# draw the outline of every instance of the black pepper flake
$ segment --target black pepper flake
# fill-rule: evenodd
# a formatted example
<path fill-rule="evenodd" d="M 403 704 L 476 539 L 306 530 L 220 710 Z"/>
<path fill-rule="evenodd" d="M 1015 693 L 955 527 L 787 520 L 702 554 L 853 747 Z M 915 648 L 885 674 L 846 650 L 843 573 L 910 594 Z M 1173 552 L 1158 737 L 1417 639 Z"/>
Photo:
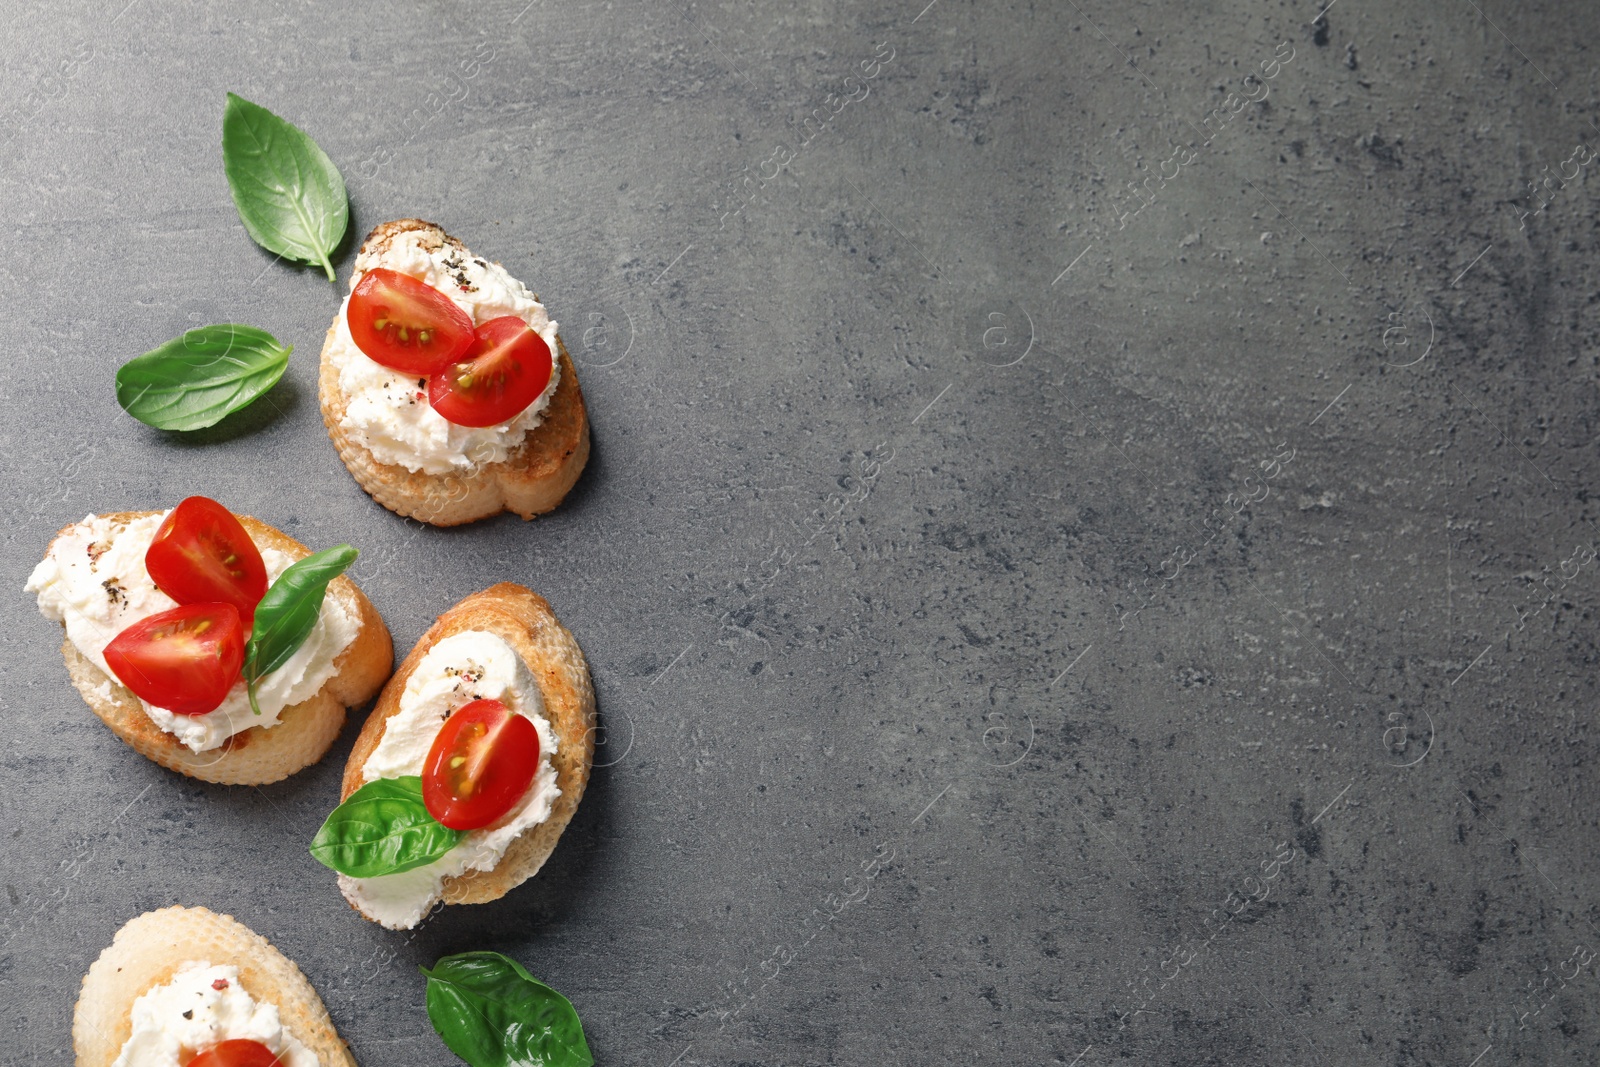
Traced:
<path fill-rule="evenodd" d="M 116 578 L 111 578 L 101 583 L 108 596 L 110 603 L 114 605 L 126 602 L 126 594 Z"/>
<path fill-rule="evenodd" d="M 193 1016 L 193 1010 L 191 1009 L 183 1012 L 182 1014 L 183 1018 L 192 1020 Z"/>
<path fill-rule="evenodd" d="M 473 292 L 477 290 L 476 286 L 470 283 L 463 264 L 458 255 L 453 255 L 443 261 L 443 265 L 452 278 L 460 289 L 466 292 Z M 482 260 L 474 260 L 478 265 L 483 266 Z"/>

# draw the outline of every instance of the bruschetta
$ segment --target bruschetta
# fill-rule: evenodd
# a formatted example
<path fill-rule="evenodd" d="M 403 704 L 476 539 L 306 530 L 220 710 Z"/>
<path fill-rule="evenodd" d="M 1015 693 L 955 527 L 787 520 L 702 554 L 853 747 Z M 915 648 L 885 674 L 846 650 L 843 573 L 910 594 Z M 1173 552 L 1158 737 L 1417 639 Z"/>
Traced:
<path fill-rule="evenodd" d="M 576 810 L 592 769 L 596 715 L 592 681 L 580 647 L 543 598 L 517 584 L 501 583 L 471 595 L 444 613 L 415 646 L 386 686 L 355 743 L 344 772 L 341 803 L 316 836 L 311 852 L 337 872 L 342 894 L 361 915 L 392 929 L 414 928 L 437 904 L 483 903 L 500 898 L 541 869 Z"/>
<path fill-rule="evenodd" d="M 510 510 L 527 520 L 555 508 L 574 485 L 590 454 L 588 416 L 573 364 L 552 321 L 537 297 L 499 265 L 476 256 L 435 224 L 404 218 L 375 227 L 355 260 L 350 289 L 326 336 L 320 363 L 319 398 L 323 419 L 341 459 L 364 490 L 389 510 L 439 526 L 453 526 Z"/>
<path fill-rule="evenodd" d="M 355 1061 L 334 1026 L 319 996 L 298 968 L 267 941 L 234 919 L 199 907 L 169 907 L 141 915 L 124 925 L 85 975 L 74 1015 L 72 1033 L 77 1067 L 232 1067 L 275 1063 L 285 1067 L 355 1067 Z"/>
<path fill-rule="evenodd" d="M 288 609 L 310 626 L 274 667 L 247 657 L 261 643 L 259 631 L 282 612 L 256 613 L 258 603 L 280 603 L 315 560 L 306 546 L 256 519 L 233 515 L 213 500 L 192 496 L 170 511 L 91 515 L 60 530 L 26 584 L 44 615 L 65 627 L 63 653 L 70 678 L 89 707 L 129 746 L 166 768 L 213 783 L 258 785 L 280 780 L 319 760 L 340 731 L 348 708 L 371 701 L 394 664 L 391 638 L 378 612 L 350 579 L 341 575 L 297 591 L 321 604 L 296 600 Z"/>

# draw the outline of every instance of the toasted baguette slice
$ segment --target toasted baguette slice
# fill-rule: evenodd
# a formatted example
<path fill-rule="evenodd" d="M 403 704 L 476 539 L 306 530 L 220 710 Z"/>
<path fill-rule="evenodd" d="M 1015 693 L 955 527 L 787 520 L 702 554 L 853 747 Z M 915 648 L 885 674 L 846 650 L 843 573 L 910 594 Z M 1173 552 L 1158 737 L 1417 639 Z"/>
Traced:
<path fill-rule="evenodd" d="M 131 1035 L 133 1002 L 154 987 L 168 983 L 184 963 L 200 961 L 238 967 L 242 987 L 256 1002 L 276 1004 L 282 1026 L 318 1057 L 321 1067 L 355 1067 L 356 1062 L 337 1032 L 319 996 L 295 964 L 263 938 L 229 916 L 220 916 L 202 907 L 168 907 L 136 917 L 121 928 L 84 977 L 75 1012 L 72 1032 L 77 1067 L 110 1067 Z"/>
<path fill-rule="evenodd" d="M 556 508 L 574 485 L 589 458 L 590 438 L 585 404 L 572 362 L 558 334 L 559 381 L 542 420 L 503 461 L 484 464 L 467 471 L 436 475 L 380 462 L 341 426 L 350 399 L 342 390 L 329 353 L 338 328 L 337 315 L 325 340 L 319 375 L 319 400 L 324 422 L 340 457 L 357 482 L 372 498 L 393 512 L 438 526 L 460 525 L 510 510 L 527 520 Z M 467 250 L 435 224 L 417 219 L 402 219 L 378 225 L 367 237 L 360 253 L 381 254 L 396 235 L 422 230 L 436 232 L 441 240 Z"/>
<path fill-rule="evenodd" d="M 469 596 L 445 612 L 422 637 L 387 684 L 356 741 L 344 772 L 341 800 L 348 799 L 363 783 L 362 770 L 383 736 L 386 720 L 399 711 L 401 694 L 420 661 L 439 640 L 464 631 L 484 631 L 502 638 L 519 654 L 537 680 L 558 748 L 552 757 L 560 793 L 547 820 L 523 832 L 511 844 L 495 869 L 470 872 L 444 880 L 442 899 L 449 904 L 477 904 L 498 899 L 541 869 L 575 812 L 587 784 L 593 760 L 596 713 L 592 682 L 582 651 L 544 599 L 521 585 L 503 582 Z"/>
<path fill-rule="evenodd" d="M 343 727 L 347 708 L 369 702 L 388 676 L 394 660 L 390 633 L 374 607 L 349 578 L 342 575 L 331 583 L 327 591 L 361 621 L 357 636 L 334 661 L 337 671 L 312 698 L 283 709 L 275 726 L 253 727 L 233 736 L 220 748 L 196 754 L 149 719 L 136 695 L 78 651 L 69 638 L 63 642 L 63 655 L 73 683 L 89 707 L 120 738 L 144 756 L 169 769 L 205 781 L 222 784 L 261 785 L 281 780 L 320 760 Z M 275 549 L 297 560 L 310 554 L 309 548 L 271 526 L 244 515 L 238 518 L 258 547 Z M 125 512 L 107 516 L 113 520 L 132 521 L 153 512 Z"/>

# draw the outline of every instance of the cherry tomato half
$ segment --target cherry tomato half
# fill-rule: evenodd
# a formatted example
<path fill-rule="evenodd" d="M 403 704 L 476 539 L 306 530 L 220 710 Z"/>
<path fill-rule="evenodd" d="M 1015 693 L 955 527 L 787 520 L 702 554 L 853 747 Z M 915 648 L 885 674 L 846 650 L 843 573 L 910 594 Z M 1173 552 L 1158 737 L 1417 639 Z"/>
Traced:
<path fill-rule="evenodd" d="M 145 568 L 158 588 L 180 604 L 226 602 L 235 605 L 246 628 L 251 624 L 256 606 L 269 587 L 264 561 L 252 539 L 234 515 L 217 502 L 199 495 L 184 499 L 164 520 L 145 555 Z"/>
<path fill-rule="evenodd" d="M 430 814 L 447 828 L 469 830 L 489 825 L 509 811 L 530 787 L 540 756 L 540 740 L 533 722 L 497 700 L 481 699 L 466 704 L 451 715 L 434 740 L 423 769 L 422 784 L 424 802 Z"/>
<path fill-rule="evenodd" d="M 183 715 L 200 715 L 216 710 L 240 676 L 245 656 L 245 632 L 238 610 L 230 602 L 184 605 L 148 617 L 124 629 L 104 649 L 106 663 L 121 682 L 147 703 Z"/>
<path fill-rule="evenodd" d="M 433 375 L 429 381 L 429 400 L 434 409 L 449 422 L 468 427 L 487 427 L 510 420 L 542 395 L 551 377 L 552 355 L 546 342 L 521 319 L 515 316 L 502 316 L 476 327 L 474 343 L 464 356 Z"/>
<path fill-rule="evenodd" d="M 353 340 L 361 351 L 380 365 L 411 375 L 431 375 L 460 358 L 475 342 L 472 319 L 442 292 L 417 279 L 386 268 L 376 268 L 365 273 L 354 289 L 348 305 L 347 320 Z"/>
<path fill-rule="evenodd" d="M 189 1060 L 185 1067 L 282 1067 L 281 1061 L 265 1044 L 249 1039 L 234 1039 L 224 1041 Z"/>

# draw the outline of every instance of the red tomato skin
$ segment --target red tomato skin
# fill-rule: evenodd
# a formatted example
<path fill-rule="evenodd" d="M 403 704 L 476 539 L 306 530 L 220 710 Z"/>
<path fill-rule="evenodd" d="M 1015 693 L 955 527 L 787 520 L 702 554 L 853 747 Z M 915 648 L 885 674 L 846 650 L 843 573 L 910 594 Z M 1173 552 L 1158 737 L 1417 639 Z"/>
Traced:
<path fill-rule="evenodd" d="M 539 398 L 550 381 L 553 364 L 550 349 L 541 336 L 517 316 L 501 316 L 476 327 L 474 345 L 459 359 L 429 378 L 429 400 L 434 409 L 449 422 L 466 427 L 488 427 L 509 421 Z"/>
<path fill-rule="evenodd" d="M 491 824 L 507 813 L 528 790 L 538 766 L 540 751 L 539 736 L 533 722 L 497 700 L 478 699 L 456 710 L 444 724 L 430 748 L 422 775 L 424 804 L 441 825 L 458 830 L 474 830 Z"/>
<path fill-rule="evenodd" d="M 241 523 L 228 509 L 208 497 L 192 496 L 178 503 L 159 528 L 145 556 L 145 568 L 158 588 L 181 605 L 218 602 L 233 603 L 247 627 L 252 622 L 255 609 L 268 587 L 268 579 L 261 553 Z"/>
<path fill-rule="evenodd" d="M 444 293 L 413 277 L 385 268 L 376 268 L 365 273 L 352 292 L 346 316 L 353 341 L 362 352 L 377 363 L 408 375 L 430 376 L 461 357 L 475 343 L 472 319 Z"/>
<path fill-rule="evenodd" d="M 222 1042 L 190 1059 L 183 1067 L 282 1067 L 281 1061 L 262 1043 L 247 1039 L 235 1039 Z"/>
<path fill-rule="evenodd" d="M 245 631 L 237 609 L 228 602 L 184 605 L 147 617 L 123 630 L 106 646 L 103 657 L 118 680 L 147 703 L 183 715 L 202 715 L 217 709 L 240 676 L 245 656 Z"/>

